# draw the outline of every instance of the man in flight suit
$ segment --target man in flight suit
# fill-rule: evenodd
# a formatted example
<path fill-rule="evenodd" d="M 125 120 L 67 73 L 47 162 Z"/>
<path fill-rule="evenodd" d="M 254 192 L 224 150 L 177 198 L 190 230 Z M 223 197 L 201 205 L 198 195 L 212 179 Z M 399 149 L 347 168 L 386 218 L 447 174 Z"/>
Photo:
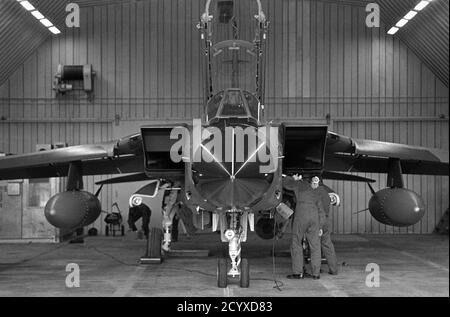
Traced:
<path fill-rule="evenodd" d="M 325 211 L 325 221 L 322 228 L 323 233 L 321 237 L 321 246 L 322 252 L 326 259 L 328 264 L 329 270 L 329 274 L 333 275 L 337 275 L 338 271 L 337 266 L 337 260 L 335 251 L 334 246 L 331 240 L 331 223 L 329 217 L 330 207 L 331 203 L 331 199 L 325 186 L 322 183 L 317 190 L 319 191 L 322 201 L 323 206 Z"/>
<path fill-rule="evenodd" d="M 292 231 L 291 253 L 293 274 L 286 276 L 290 279 L 301 279 L 305 276 L 303 271 L 304 263 L 304 258 L 303 253 L 302 240 L 305 234 L 309 243 L 311 252 L 311 261 L 312 275 L 313 279 L 320 279 L 320 274 L 321 258 L 320 233 L 324 220 L 325 211 L 323 205 L 318 189 L 319 181 L 318 177 L 313 177 L 310 182 L 301 180 L 299 176 L 293 177 L 287 177 L 283 179 L 283 187 L 288 190 L 294 192 L 297 202 L 293 220 Z"/>

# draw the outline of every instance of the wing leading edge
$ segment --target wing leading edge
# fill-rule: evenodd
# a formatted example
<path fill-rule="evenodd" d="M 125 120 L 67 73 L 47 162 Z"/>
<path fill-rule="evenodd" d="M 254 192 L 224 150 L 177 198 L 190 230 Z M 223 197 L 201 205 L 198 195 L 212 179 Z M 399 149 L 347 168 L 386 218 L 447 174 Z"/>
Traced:
<path fill-rule="evenodd" d="M 142 149 L 140 156 L 138 148 L 129 146 L 140 140 L 139 136 L 137 141 L 136 136 L 132 136 L 116 141 L 87 145 L 81 145 L 58 149 L 31 153 L 19 155 L 13 155 L 0 158 L 0 180 L 31 178 L 63 177 L 68 175 L 70 163 L 79 161 L 84 175 L 95 175 L 143 172 L 143 160 Z"/>
<path fill-rule="evenodd" d="M 405 174 L 434 175 L 443 175 L 445 176 L 449 174 L 449 152 L 445 150 L 412 146 L 402 144 L 359 139 L 354 139 L 333 133 L 328 133 L 325 157 L 325 170 L 339 172 L 356 172 L 379 173 L 385 173 L 389 172 L 389 164 L 390 160 L 395 159 L 400 160 L 402 171 Z"/>

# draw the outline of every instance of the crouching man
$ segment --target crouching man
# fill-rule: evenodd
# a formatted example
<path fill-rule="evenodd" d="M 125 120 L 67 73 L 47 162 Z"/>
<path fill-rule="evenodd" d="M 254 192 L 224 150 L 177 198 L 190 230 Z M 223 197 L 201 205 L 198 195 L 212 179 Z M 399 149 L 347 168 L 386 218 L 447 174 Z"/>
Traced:
<path fill-rule="evenodd" d="M 129 209 L 128 219 L 128 223 L 130 230 L 134 232 L 137 231 L 136 222 L 140 219 L 142 218 L 142 229 L 144 233 L 146 238 L 148 238 L 149 232 L 149 227 L 152 210 L 146 205 L 142 203 L 143 204 L 141 204 L 137 206 L 130 206 Z"/>

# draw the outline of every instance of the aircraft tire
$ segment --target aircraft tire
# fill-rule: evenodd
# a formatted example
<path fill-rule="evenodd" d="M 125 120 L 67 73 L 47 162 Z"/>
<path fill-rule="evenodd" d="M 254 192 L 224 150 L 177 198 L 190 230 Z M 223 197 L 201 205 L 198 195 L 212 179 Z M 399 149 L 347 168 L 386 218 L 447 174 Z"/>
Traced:
<path fill-rule="evenodd" d="M 250 285 L 250 279 L 249 264 L 248 259 L 244 258 L 242 259 L 241 260 L 241 265 L 240 263 L 241 268 L 240 283 L 240 287 L 243 288 L 248 288 Z"/>
<path fill-rule="evenodd" d="M 161 246 L 163 234 L 162 230 L 159 228 L 151 228 L 148 240 L 148 256 L 151 258 L 161 258 L 162 255 L 161 250 Z"/>
<path fill-rule="evenodd" d="M 226 258 L 220 258 L 218 259 L 217 272 L 217 283 L 219 288 L 226 288 L 227 286 L 227 262 Z"/>

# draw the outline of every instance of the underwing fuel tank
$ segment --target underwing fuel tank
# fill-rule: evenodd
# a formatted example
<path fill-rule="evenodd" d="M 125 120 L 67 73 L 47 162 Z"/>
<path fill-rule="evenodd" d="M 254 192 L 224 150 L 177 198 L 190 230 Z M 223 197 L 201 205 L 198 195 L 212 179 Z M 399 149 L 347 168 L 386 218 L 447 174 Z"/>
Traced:
<path fill-rule="evenodd" d="M 48 201 L 45 207 L 45 216 L 49 223 L 58 228 L 65 229 L 77 229 L 88 225 L 94 222 L 99 216 L 101 212 L 101 204 L 95 195 L 85 191 L 73 190 L 75 191 L 68 191 L 57 194 Z"/>
<path fill-rule="evenodd" d="M 369 210 L 372 216 L 378 221 L 384 224 L 399 227 L 404 227 L 416 224 L 421 220 L 425 212 L 425 205 L 421 197 L 413 191 L 402 188 L 386 188 L 374 194 L 369 202 Z"/>

